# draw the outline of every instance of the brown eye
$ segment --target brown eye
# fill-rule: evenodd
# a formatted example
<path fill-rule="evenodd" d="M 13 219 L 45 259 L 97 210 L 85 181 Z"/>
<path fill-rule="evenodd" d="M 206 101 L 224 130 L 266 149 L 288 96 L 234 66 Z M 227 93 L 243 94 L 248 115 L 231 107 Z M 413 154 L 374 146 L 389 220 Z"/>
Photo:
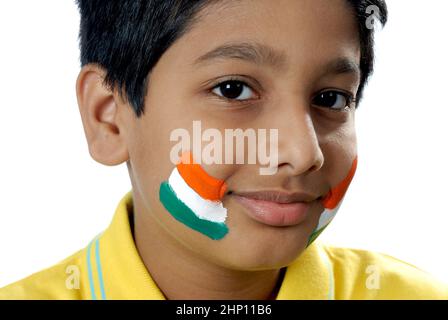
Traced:
<path fill-rule="evenodd" d="M 245 83 L 241 81 L 230 80 L 221 83 L 216 86 L 212 91 L 214 93 L 218 95 L 227 99 L 234 100 L 247 100 L 253 98 L 253 92 L 251 88 Z"/>
<path fill-rule="evenodd" d="M 349 94 L 341 92 L 335 91 L 327 91 L 319 93 L 315 98 L 314 96 L 312 103 L 317 106 L 337 110 L 343 110 L 349 108 L 354 98 Z"/>

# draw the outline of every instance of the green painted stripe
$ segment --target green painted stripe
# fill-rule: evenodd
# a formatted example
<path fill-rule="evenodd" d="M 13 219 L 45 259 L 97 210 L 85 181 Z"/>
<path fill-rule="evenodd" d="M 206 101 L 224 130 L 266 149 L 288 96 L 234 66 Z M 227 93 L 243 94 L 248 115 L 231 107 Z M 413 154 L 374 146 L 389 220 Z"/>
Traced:
<path fill-rule="evenodd" d="M 328 225 L 327 223 L 327 225 L 320 229 L 321 230 L 315 231 L 310 235 L 307 246 L 305 247 L 308 247 L 311 243 L 315 241 L 315 240 L 324 230 Z"/>
<path fill-rule="evenodd" d="M 205 235 L 214 240 L 222 239 L 228 232 L 228 228 L 225 223 L 217 223 L 198 218 L 194 212 L 179 199 L 167 181 L 165 181 L 160 185 L 159 196 L 160 200 L 169 213 L 177 220 L 191 228 Z"/>

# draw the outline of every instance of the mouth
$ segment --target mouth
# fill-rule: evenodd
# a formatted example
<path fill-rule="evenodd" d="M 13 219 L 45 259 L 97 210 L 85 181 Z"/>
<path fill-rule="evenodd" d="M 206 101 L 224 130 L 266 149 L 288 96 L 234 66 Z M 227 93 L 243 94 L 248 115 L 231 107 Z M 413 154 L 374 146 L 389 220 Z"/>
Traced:
<path fill-rule="evenodd" d="M 298 225 L 306 220 L 309 215 L 309 209 L 314 202 L 322 197 L 300 192 L 293 193 L 289 193 L 274 191 L 262 191 L 260 192 L 230 192 L 234 199 L 246 209 L 245 212 L 253 219 L 259 222 L 270 226 L 281 227 Z"/>

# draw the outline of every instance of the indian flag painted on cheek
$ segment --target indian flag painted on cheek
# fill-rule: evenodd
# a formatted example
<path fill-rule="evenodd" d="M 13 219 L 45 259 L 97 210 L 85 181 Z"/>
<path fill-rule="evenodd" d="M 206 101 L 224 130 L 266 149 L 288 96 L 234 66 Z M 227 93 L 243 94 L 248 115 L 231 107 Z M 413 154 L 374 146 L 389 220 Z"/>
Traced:
<path fill-rule="evenodd" d="M 159 196 L 160 200 L 166 209 L 174 218 L 192 229 L 202 233 L 212 239 L 218 240 L 224 237 L 228 232 L 228 228 L 225 223 L 227 216 L 227 209 L 223 207 L 221 200 L 225 193 L 227 188 L 224 180 L 217 179 L 209 175 L 199 164 L 195 163 L 191 152 L 186 152 L 182 156 L 180 161 L 172 171 L 167 181 L 162 182 L 159 192 Z"/>
<path fill-rule="evenodd" d="M 330 192 L 322 199 L 322 203 L 324 207 L 324 210 L 321 215 L 317 226 L 309 238 L 307 246 L 309 246 L 322 232 L 329 224 L 332 220 L 336 214 L 341 205 L 343 199 L 349 186 L 356 171 L 357 163 L 357 158 L 356 156 L 352 163 L 352 165 L 347 176 L 336 186 L 330 190 Z"/>

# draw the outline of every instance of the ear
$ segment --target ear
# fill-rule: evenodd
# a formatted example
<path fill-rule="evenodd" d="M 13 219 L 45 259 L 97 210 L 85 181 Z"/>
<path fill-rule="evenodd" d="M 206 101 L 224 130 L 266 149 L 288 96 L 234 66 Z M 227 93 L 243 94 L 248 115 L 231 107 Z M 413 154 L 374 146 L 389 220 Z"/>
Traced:
<path fill-rule="evenodd" d="M 78 76 L 76 84 L 76 91 L 78 104 L 90 154 L 94 160 L 102 164 L 111 166 L 121 164 L 129 159 L 128 147 L 124 136 L 125 132 L 119 112 L 119 108 L 123 106 L 118 99 L 116 94 L 110 89 L 103 85 L 103 81 L 106 74 L 105 70 L 98 65 L 90 64 L 83 67 Z"/>

